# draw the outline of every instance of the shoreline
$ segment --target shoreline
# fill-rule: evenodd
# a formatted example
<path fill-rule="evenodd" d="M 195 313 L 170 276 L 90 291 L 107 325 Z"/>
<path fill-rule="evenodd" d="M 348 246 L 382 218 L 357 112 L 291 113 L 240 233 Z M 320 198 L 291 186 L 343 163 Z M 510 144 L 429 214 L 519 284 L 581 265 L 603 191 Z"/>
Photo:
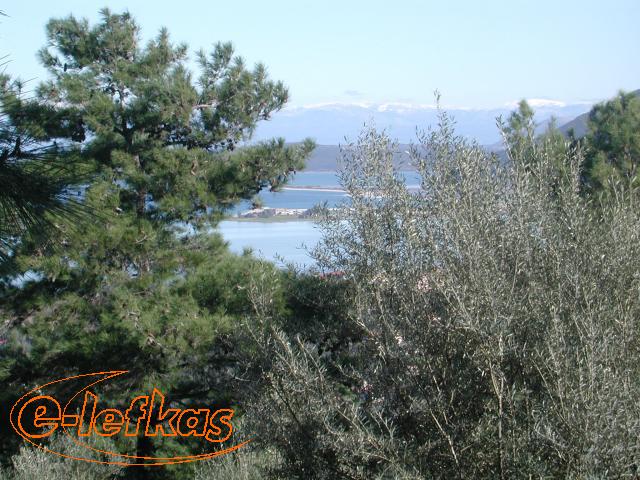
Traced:
<path fill-rule="evenodd" d="M 319 187 L 313 186 L 286 186 L 281 188 L 281 190 L 286 191 L 315 191 L 319 192 L 340 193 L 346 193 L 346 190 L 342 189 L 338 187 L 325 187 L 317 186 Z"/>
<path fill-rule="evenodd" d="M 314 214 L 314 209 L 298 208 L 280 208 L 264 207 L 250 210 L 243 212 L 231 217 L 226 218 L 226 220 L 248 221 L 261 221 L 265 222 L 274 221 L 312 220 Z"/>

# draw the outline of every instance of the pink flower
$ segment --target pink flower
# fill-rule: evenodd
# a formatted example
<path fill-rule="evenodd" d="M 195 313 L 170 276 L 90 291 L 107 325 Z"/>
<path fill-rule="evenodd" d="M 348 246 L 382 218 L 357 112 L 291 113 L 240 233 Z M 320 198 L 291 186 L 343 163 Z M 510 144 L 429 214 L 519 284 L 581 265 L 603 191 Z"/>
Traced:
<path fill-rule="evenodd" d="M 432 288 L 430 283 L 429 278 L 426 274 L 419 279 L 416 287 L 418 291 L 425 293 L 429 292 Z"/>

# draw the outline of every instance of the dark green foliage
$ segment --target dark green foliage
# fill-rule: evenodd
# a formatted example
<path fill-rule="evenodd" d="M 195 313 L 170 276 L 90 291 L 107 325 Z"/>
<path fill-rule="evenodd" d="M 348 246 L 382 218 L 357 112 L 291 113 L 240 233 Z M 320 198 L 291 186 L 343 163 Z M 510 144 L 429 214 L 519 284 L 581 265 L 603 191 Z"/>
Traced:
<path fill-rule="evenodd" d="M 35 270 L 42 278 L 3 293 L 0 362 L 3 410 L 28 386 L 79 373 L 108 370 L 130 370 L 125 383 L 143 391 L 155 386 L 167 394 L 170 401 L 183 405 L 218 406 L 236 405 L 244 390 L 240 322 L 248 310 L 246 283 L 258 271 L 276 269 L 251 257 L 235 257 L 211 230 L 226 208 L 241 199 L 248 199 L 264 187 L 279 188 L 294 170 L 301 168 L 314 145 L 310 140 L 289 148 L 281 138 L 246 147 L 256 124 L 284 105 L 288 94 L 282 83 L 270 81 L 263 66 L 248 70 L 229 44 L 218 44 L 210 55 L 199 53 L 200 75 L 196 81 L 186 66 L 187 46 L 171 44 L 166 29 L 144 47 L 140 45 L 139 28 L 128 13 L 116 14 L 103 9 L 100 23 L 94 26 L 73 17 L 51 20 L 47 26 L 48 45 L 39 55 L 52 77 L 38 88 L 38 97 L 11 111 L 10 119 L 22 122 L 43 139 L 65 145 L 94 168 L 81 196 L 83 204 L 94 212 L 93 222 L 59 222 L 57 239 L 64 247 L 63 251 L 45 248 L 25 237 L 16 250 L 15 263 L 20 271 Z M 141 454 L 177 454 L 195 446 L 181 440 L 120 445 L 124 450 Z M 117 386 L 102 393 L 107 402 L 127 402 L 133 393 Z M 176 469 L 141 471 L 141 475 L 184 475 L 183 466 Z M 14 436 L 4 434 L 4 455 L 15 447 Z M 274 303 L 284 309 L 284 295 L 274 296 Z"/>
<path fill-rule="evenodd" d="M 59 246 L 56 241 L 58 222 L 67 220 L 78 221 L 89 212 L 77 200 L 77 192 L 73 188 L 87 179 L 85 168 L 68 144 L 51 141 L 51 133 L 61 134 L 71 129 L 55 109 L 32 100 L 25 88 L 25 83 L 2 72 L 0 76 L 0 277 L 15 273 L 15 266 L 12 261 L 13 252 L 20 242 L 26 240 L 51 246 Z"/>
<path fill-rule="evenodd" d="M 236 57 L 230 44 L 217 44 L 210 55 L 198 54 L 201 73 L 196 82 L 185 65 L 187 46 L 171 44 L 167 30 L 163 30 L 142 49 L 139 44 L 139 27 L 128 14 L 113 14 L 105 9 L 102 13 L 102 22 L 94 27 L 73 17 L 52 21 L 46 26 L 50 47 L 41 50 L 40 57 L 51 73 L 52 79 L 39 88 L 40 96 L 49 103 L 70 105 L 78 131 L 74 136 L 91 138 L 84 148 L 85 154 L 108 169 L 109 181 L 118 180 L 123 204 L 139 215 L 167 222 L 174 219 L 191 220 L 211 207 L 242 198 L 271 182 L 277 185 L 285 179 L 288 173 L 302 166 L 301 160 L 313 148 L 309 142 L 297 148 L 286 148 L 282 140 L 243 150 L 236 155 L 217 153 L 235 150 L 240 142 L 249 138 L 257 121 L 268 119 L 272 112 L 281 108 L 287 100 L 287 92 L 282 83 L 269 80 L 264 66 L 260 65 L 248 71 L 240 57 Z M 150 199 L 154 201 L 152 212 L 145 211 Z"/>
<path fill-rule="evenodd" d="M 72 187 L 87 179 L 83 173 L 83 166 L 71 150 L 50 140 L 43 127 L 30 116 L 37 110 L 42 114 L 37 120 L 49 125 L 53 120 L 47 115 L 54 113 L 47 109 L 43 112 L 24 96 L 24 84 L 3 74 L 0 79 L 0 275 L 11 273 L 11 253 L 22 239 L 45 241 L 51 244 L 57 228 L 56 223 L 66 219 L 79 220 L 88 212 L 81 205 Z"/>
<path fill-rule="evenodd" d="M 622 92 L 614 98 L 597 105 L 589 112 L 588 131 L 585 140 L 587 151 L 585 166 L 585 179 L 591 191 L 611 191 L 611 183 L 621 183 L 626 187 L 636 188 L 638 184 L 638 167 L 640 163 L 640 97 L 635 93 L 626 93 Z"/>

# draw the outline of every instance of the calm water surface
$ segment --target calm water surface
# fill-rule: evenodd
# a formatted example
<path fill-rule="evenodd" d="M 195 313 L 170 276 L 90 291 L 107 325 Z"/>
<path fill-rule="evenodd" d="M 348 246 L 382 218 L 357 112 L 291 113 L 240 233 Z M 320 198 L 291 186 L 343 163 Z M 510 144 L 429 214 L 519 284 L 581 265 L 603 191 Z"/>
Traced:
<path fill-rule="evenodd" d="M 219 228 L 223 236 L 230 244 L 230 249 L 236 253 L 242 253 L 245 248 L 251 248 L 257 256 L 280 263 L 279 257 L 283 258 L 285 262 L 292 262 L 301 266 L 310 266 L 313 262 L 306 249 L 314 247 L 321 238 L 320 233 L 311 221 L 292 221 L 268 223 L 267 222 L 239 221 L 228 220 L 220 223 Z"/>
<path fill-rule="evenodd" d="M 257 256 L 270 260 L 277 261 L 277 256 L 281 257 L 287 262 L 291 262 L 304 266 L 311 266 L 313 262 L 306 250 L 314 247 L 322 237 L 312 221 L 290 221 L 274 222 L 236 221 L 230 219 L 219 223 L 219 229 L 222 235 L 229 243 L 232 251 L 240 253 L 246 248 L 251 248 Z M 326 202 L 330 208 L 348 202 L 349 197 L 344 192 L 331 192 L 295 190 L 285 190 L 277 193 L 265 191 L 259 193 L 265 206 L 276 208 L 309 208 Z M 339 188 L 339 182 L 335 172 L 298 172 L 289 184 L 290 186 L 303 187 L 308 186 L 312 187 Z M 404 172 L 408 186 L 418 186 L 420 177 L 414 172 Z M 250 209 L 250 202 L 244 202 L 230 211 L 230 215 Z"/>

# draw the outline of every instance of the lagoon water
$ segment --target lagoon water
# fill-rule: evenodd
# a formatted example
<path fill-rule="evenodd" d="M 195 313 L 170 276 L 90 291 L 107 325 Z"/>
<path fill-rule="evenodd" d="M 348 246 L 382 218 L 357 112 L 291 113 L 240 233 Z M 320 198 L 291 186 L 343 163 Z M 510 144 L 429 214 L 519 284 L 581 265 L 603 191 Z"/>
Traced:
<path fill-rule="evenodd" d="M 244 249 L 248 248 L 252 249 L 255 255 L 281 264 L 281 259 L 285 262 L 289 262 L 302 266 L 309 266 L 314 262 L 308 254 L 307 249 L 315 246 L 321 238 L 320 233 L 311 221 L 286 221 L 278 222 L 242 221 L 225 220 L 219 224 L 219 228 L 224 238 L 229 242 L 231 250 L 237 253 L 242 253 Z"/>
<path fill-rule="evenodd" d="M 220 223 L 218 228 L 222 235 L 229 243 L 232 251 L 241 253 L 248 247 L 258 256 L 279 263 L 278 256 L 286 262 L 292 262 L 302 266 L 309 266 L 314 263 L 306 250 L 313 248 L 321 238 L 321 234 L 312 221 L 293 220 L 289 221 L 239 221 L 231 218 Z M 281 208 L 309 208 L 326 202 L 330 208 L 348 202 L 349 196 L 343 192 L 329 192 L 310 189 L 311 190 L 285 190 L 278 192 L 263 191 L 259 194 L 266 207 Z M 287 186 L 302 187 L 323 187 L 329 189 L 339 188 L 339 182 L 335 172 L 298 172 Z M 416 172 L 403 172 L 409 186 L 415 186 L 420 182 Z M 228 212 L 232 215 L 250 208 L 249 202 L 244 202 Z"/>
<path fill-rule="evenodd" d="M 231 250 L 240 254 L 249 247 L 257 256 L 280 263 L 280 259 L 303 266 L 311 266 L 313 262 L 307 251 L 314 247 L 322 236 L 312 221 L 301 220 L 281 221 L 240 221 L 231 219 L 220 222 L 218 228 L 225 240 L 229 242 Z M 311 208 L 316 205 L 326 202 L 328 206 L 333 207 L 349 200 L 344 192 L 329 192 L 314 190 L 284 190 L 280 192 L 270 192 L 266 190 L 259 194 L 265 206 L 276 208 Z M 308 186 L 313 187 L 340 188 L 335 172 L 300 172 L 289 182 L 288 186 L 303 187 Z M 232 215 L 250 208 L 249 202 L 244 202 L 228 212 Z"/>

